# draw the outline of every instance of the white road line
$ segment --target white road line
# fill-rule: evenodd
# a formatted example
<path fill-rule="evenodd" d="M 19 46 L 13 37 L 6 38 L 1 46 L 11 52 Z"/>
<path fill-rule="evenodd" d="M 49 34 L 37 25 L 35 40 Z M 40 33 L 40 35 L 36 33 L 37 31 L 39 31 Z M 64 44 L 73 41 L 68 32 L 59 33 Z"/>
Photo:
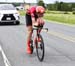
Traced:
<path fill-rule="evenodd" d="M 11 65 L 6 56 L 0 44 L 0 50 L 2 54 L 5 66 L 11 66 Z"/>

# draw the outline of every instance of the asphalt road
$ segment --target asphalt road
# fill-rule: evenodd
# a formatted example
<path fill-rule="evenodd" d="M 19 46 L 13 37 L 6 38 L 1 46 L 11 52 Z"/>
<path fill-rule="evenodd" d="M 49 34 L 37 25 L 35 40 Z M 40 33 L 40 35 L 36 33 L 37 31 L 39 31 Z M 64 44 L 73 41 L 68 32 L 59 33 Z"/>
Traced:
<path fill-rule="evenodd" d="M 47 22 L 44 27 L 46 27 L 50 30 L 48 32 L 42 31 L 42 35 L 44 39 L 45 47 L 45 57 L 43 62 L 39 62 L 37 58 L 35 50 L 34 53 L 32 55 L 28 55 L 26 52 L 26 45 L 27 29 L 26 29 L 24 17 L 21 17 L 21 25 L 6 25 L 0 26 L 0 66 L 36 66 L 34 65 L 39 66 L 75 66 L 75 26 L 70 26 L 54 23 L 50 22 L 52 23 Z"/>

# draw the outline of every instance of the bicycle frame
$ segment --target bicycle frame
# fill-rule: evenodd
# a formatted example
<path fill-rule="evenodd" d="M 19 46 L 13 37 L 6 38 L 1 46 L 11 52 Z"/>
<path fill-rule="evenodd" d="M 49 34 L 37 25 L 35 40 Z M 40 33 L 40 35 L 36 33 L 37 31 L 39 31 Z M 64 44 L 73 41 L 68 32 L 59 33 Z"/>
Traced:
<path fill-rule="evenodd" d="M 40 34 L 43 29 L 48 31 L 48 28 L 43 28 L 43 26 L 35 26 L 37 27 L 33 26 L 36 28 L 33 28 L 32 33 L 35 29 L 36 31 L 36 37 L 35 35 L 34 39 L 31 39 L 32 43 L 31 44 L 31 49 L 33 54 L 34 45 L 35 45 L 37 54 L 38 59 L 41 61 L 43 61 L 44 57 L 44 51 L 45 53 L 44 48 L 44 42 L 41 34 Z M 40 40 L 41 44 L 39 44 L 38 40 L 37 42 L 38 39 L 37 38 L 40 37 L 41 38 L 41 42 Z M 42 53 L 42 55 L 39 54 L 39 47 Z M 35 42 L 33 40 L 36 38 Z M 40 58 L 40 56 L 41 56 L 41 57 Z"/>

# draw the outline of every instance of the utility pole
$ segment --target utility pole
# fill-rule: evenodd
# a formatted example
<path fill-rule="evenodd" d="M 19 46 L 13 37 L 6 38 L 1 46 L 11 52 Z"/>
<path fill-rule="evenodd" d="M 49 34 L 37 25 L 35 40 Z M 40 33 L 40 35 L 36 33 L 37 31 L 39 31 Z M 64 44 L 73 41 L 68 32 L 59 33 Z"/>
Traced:
<path fill-rule="evenodd" d="M 25 0 L 23 0 L 24 4 L 23 3 L 24 9 L 25 11 L 25 4 L 26 4 Z"/>

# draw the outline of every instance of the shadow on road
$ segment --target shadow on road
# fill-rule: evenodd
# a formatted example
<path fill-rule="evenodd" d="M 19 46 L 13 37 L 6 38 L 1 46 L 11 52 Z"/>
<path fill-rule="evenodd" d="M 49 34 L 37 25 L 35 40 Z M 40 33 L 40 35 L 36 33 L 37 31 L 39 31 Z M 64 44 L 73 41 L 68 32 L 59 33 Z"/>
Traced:
<path fill-rule="evenodd" d="M 14 24 L 0 24 L 0 26 L 17 26 L 26 25 L 22 23 L 18 25 Z"/>

